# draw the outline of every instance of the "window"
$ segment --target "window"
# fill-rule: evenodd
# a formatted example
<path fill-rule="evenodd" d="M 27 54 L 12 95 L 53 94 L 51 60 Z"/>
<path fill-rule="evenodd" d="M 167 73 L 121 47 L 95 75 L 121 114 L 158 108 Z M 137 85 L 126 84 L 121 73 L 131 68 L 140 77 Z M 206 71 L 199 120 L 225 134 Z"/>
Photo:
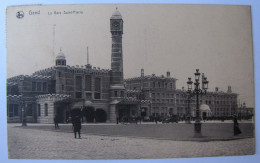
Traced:
<path fill-rule="evenodd" d="M 37 91 L 41 91 L 41 87 L 42 83 L 41 82 L 37 82 Z"/>
<path fill-rule="evenodd" d="M 101 89 L 101 79 L 99 78 L 95 78 L 95 91 L 100 91 Z"/>
<path fill-rule="evenodd" d="M 41 107 L 39 103 L 38 106 L 38 116 L 41 116 Z"/>
<path fill-rule="evenodd" d="M 90 93 L 86 93 L 86 100 L 91 100 L 92 98 L 92 94 Z"/>
<path fill-rule="evenodd" d="M 45 81 L 43 84 L 43 90 L 44 92 L 47 91 L 47 83 Z"/>
<path fill-rule="evenodd" d="M 14 104 L 14 116 L 18 116 L 19 105 L 18 104 Z"/>
<path fill-rule="evenodd" d="M 61 72 L 58 72 L 58 77 L 61 77 Z"/>
<path fill-rule="evenodd" d="M 9 104 L 8 106 L 7 115 L 10 117 L 18 116 L 18 106 L 19 108 L 18 104 Z"/>
<path fill-rule="evenodd" d="M 64 85 L 62 85 L 62 90 L 64 90 Z"/>
<path fill-rule="evenodd" d="M 32 82 L 32 91 L 36 91 L 36 82 Z"/>
<path fill-rule="evenodd" d="M 99 78 L 95 78 L 95 91 L 94 98 L 97 99 L 101 99 L 101 92 L 100 94 L 101 88 L 101 79 Z M 117 93 L 115 93 L 115 97 L 117 97 Z"/>
<path fill-rule="evenodd" d="M 115 98 L 116 97 L 118 96 L 117 91 L 114 92 L 114 93 Z"/>
<path fill-rule="evenodd" d="M 28 116 L 32 116 L 32 111 L 33 109 L 32 106 L 33 108 L 32 104 L 28 104 L 26 110 L 26 115 Z"/>
<path fill-rule="evenodd" d="M 101 99 L 100 93 L 95 93 L 94 97 L 96 98 L 94 99 Z"/>
<path fill-rule="evenodd" d="M 90 75 L 86 75 L 85 78 L 85 87 L 86 91 L 91 91 L 92 90 L 91 87 L 92 83 L 91 80 L 91 76 Z"/>
<path fill-rule="evenodd" d="M 76 92 L 76 98 L 82 98 L 82 92 Z"/>
<path fill-rule="evenodd" d="M 76 76 L 76 90 L 82 90 L 82 77 L 80 76 Z"/>
<path fill-rule="evenodd" d="M 124 97 L 124 91 L 121 91 L 121 92 L 120 96 L 123 97 Z"/>
<path fill-rule="evenodd" d="M 45 104 L 45 116 L 48 116 L 48 104 Z"/>
<path fill-rule="evenodd" d="M 132 110 L 132 114 L 133 116 L 137 114 L 136 113 L 135 110 Z"/>

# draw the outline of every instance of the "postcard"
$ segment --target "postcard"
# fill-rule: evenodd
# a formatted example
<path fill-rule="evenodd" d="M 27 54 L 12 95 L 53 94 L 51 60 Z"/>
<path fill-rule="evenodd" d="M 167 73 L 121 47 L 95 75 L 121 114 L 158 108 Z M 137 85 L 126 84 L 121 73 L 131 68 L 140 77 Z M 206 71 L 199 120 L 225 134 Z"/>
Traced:
<path fill-rule="evenodd" d="M 7 77 L 7 105 L 8 153 L 9 159 L 99 160 L 116 159 L 152 159 L 255 155 L 255 122 L 254 77 L 251 6 L 242 5 L 199 5 L 153 4 L 89 4 L 87 5 L 49 5 L 9 6 L 6 11 Z"/>

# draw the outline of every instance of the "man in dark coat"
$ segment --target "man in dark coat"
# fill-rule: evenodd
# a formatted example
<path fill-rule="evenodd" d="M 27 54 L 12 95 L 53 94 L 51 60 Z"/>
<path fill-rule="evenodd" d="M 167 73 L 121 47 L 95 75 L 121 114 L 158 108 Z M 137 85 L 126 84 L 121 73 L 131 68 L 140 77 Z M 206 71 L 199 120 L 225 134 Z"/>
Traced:
<path fill-rule="evenodd" d="M 76 137 L 77 133 L 78 131 L 78 137 L 81 138 L 80 134 L 81 126 L 81 121 L 79 116 L 74 116 L 73 118 L 72 116 L 72 121 L 74 132 L 75 139 L 77 136 Z"/>
<path fill-rule="evenodd" d="M 55 129 L 59 129 L 59 123 L 58 125 L 59 122 L 58 117 L 59 116 L 55 115 L 54 120 L 55 125 Z"/>
<path fill-rule="evenodd" d="M 233 116 L 234 126 L 234 136 L 242 133 L 239 127 L 239 125 L 237 121 L 237 116 L 235 115 Z"/>

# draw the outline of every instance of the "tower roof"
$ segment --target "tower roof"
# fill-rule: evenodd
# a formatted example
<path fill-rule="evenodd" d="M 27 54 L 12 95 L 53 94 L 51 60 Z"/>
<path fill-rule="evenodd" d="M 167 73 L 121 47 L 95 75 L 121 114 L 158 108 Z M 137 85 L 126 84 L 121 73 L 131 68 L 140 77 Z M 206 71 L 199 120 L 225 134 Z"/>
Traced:
<path fill-rule="evenodd" d="M 113 13 L 110 19 L 122 19 L 121 13 L 119 12 L 117 8 L 116 9 L 114 13 Z"/>
<path fill-rule="evenodd" d="M 66 59 L 64 53 L 62 51 L 61 49 L 56 58 L 56 60 L 59 59 L 65 60 Z"/>

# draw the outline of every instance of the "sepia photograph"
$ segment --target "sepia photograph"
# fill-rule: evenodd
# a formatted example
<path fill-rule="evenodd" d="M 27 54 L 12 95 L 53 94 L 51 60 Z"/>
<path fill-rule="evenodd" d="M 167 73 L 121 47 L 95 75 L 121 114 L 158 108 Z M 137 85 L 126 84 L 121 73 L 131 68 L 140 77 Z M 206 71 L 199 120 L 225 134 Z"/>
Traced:
<path fill-rule="evenodd" d="M 76 4 L 74 5 L 38 5 L 10 6 L 6 8 L 6 108 L 8 159 L 77 160 L 114 160 L 137 159 L 162 159 L 237 156 L 254 155 L 256 151 L 255 136 L 255 100 L 254 65 L 251 5 L 215 5 L 181 4 Z"/>

